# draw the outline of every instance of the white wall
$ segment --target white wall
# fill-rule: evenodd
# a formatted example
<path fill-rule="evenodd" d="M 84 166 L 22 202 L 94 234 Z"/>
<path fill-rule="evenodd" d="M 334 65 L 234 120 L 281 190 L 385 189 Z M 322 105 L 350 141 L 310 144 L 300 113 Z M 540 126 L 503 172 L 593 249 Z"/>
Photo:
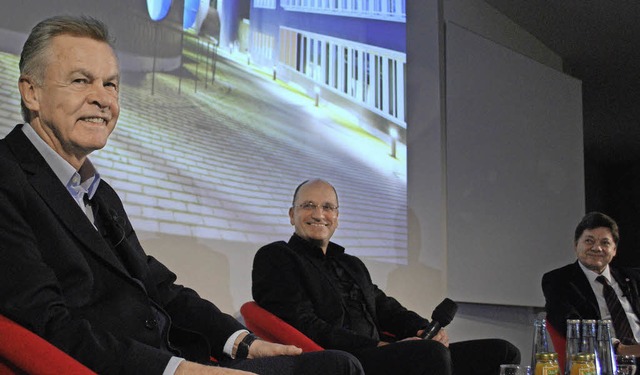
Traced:
<path fill-rule="evenodd" d="M 407 1 L 408 25 L 408 149 L 409 259 L 413 262 L 406 269 L 405 282 L 397 283 L 390 278 L 387 285 L 379 282 L 390 294 L 400 296 L 401 301 L 426 316 L 430 316 L 432 309 L 448 293 L 447 276 L 448 221 L 449 217 L 447 202 L 449 191 L 447 184 L 447 123 L 444 115 L 448 103 L 442 99 L 446 96 L 445 78 L 446 66 L 444 58 L 446 49 L 443 26 L 447 23 L 454 23 L 496 43 L 556 70 L 561 70 L 563 60 L 540 42 L 500 13 L 480 0 L 431 0 L 422 2 Z M 529 359 L 531 347 L 532 323 L 540 307 L 493 305 L 478 303 L 462 303 L 455 321 L 447 328 L 453 341 L 486 337 L 500 337 L 511 341 L 520 348 L 524 361 Z"/>
<path fill-rule="evenodd" d="M 561 72 L 563 64 L 561 57 L 549 49 L 541 42 L 494 8 L 480 0 L 442 0 L 444 9 L 444 21 L 460 25 L 484 37 L 543 64 Z"/>
<path fill-rule="evenodd" d="M 565 264 L 574 260 L 569 247 L 576 220 L 584 214 L 584 183 L 581 85 L 579 81 L 453 23 L 447 23 L 446 121 L 447 173 L 448 293 L 453 300 L 477 303 L 530 306 L 544 306 L 544 300 L 540 288 L 540 276 L 554 267 L 555 260 Z"/>

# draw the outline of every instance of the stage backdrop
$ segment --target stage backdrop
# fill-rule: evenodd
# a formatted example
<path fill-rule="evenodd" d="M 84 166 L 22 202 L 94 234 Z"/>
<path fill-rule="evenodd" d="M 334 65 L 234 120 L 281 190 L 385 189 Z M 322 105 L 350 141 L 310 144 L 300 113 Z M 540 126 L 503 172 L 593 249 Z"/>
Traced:
<path fill-rule="evenodd" d="M 302 181 L 319 176 L 334 184 L 340 196 L 340 226 L 334 238 L 353 254 L 391 264 L 407 264 L 406 194 L 405 45 L 405 1 L 394 1 L 392 8 L 371 2 L 369 9 L 344 8 L 338 13 L 327 4 L 304 8 L 282 1 L 164 1 L 30 0 L 19 2 L 0 0 L 0 137 L 21 122 L 17 86 L 19 53 L 32 26 L 46 17 L 61 14 L 87 15 L 106 21 L 114 36 L 122 71 L 120 120 L 106 147 L 90 156 L 100 173 L 121 195 L 131 220 L 148 251 L 176 269 L 181 283 L 197 286 L 198 291 L 217 302 L 224 309 L 241 304 L 249 294 L 251 263 L 255 250 L 271 241 L 287 240 L 294 231 L 287 216 L 294 188 Z M 240 287 L 244 293 L 232 297 Z"/>

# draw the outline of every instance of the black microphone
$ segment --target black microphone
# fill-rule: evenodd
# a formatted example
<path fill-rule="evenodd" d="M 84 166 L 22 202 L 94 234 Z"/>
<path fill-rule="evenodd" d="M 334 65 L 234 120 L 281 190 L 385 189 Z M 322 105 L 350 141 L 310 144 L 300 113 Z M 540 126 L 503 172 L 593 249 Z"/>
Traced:
<path fill-rule="evenodd" d="M 448 325 L 453 319 L 457 311 L 458 307 L 457 303 L 446 297 L 434 310 L 431 316 L 431 321 L 425 329 L 420 338 L 427 339 L 431 339 L 438 333 L 440 329 Z"/>

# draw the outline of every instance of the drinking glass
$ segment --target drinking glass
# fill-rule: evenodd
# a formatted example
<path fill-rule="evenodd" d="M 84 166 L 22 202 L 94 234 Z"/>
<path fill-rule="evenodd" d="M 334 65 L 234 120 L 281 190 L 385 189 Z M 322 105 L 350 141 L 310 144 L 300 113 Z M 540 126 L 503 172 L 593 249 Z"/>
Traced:
<path fill-rule="evenodd" d="M 500 375 L 531 375 L 531 368 L 530 366 L 526 366 L 510 364 L 504 364 L 500 366 Z"/>
<path fill-rule="evenodd" d="M 634 375 L 636 371 L 636 363 L 634 355 L 616 355 L 617 371 L 616 375 Z"/>

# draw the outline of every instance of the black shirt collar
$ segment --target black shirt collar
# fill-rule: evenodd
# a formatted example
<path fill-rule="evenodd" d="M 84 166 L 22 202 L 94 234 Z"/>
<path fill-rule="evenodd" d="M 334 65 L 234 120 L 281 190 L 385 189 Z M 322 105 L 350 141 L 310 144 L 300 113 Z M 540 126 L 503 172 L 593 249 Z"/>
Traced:
<path fill-rule="evenodd" d="M 324 258 L 324 254 L 321 248 L 302 238 L 294 233 L 290 239 L 288 243 L 291 248 L 298 252 L 300 252 L 316 258 Z M 327 249 L 327 256 L 329 257 L 341 255 L 345 253 L 345 248 L 333 242 L 329 242 Z"/>

